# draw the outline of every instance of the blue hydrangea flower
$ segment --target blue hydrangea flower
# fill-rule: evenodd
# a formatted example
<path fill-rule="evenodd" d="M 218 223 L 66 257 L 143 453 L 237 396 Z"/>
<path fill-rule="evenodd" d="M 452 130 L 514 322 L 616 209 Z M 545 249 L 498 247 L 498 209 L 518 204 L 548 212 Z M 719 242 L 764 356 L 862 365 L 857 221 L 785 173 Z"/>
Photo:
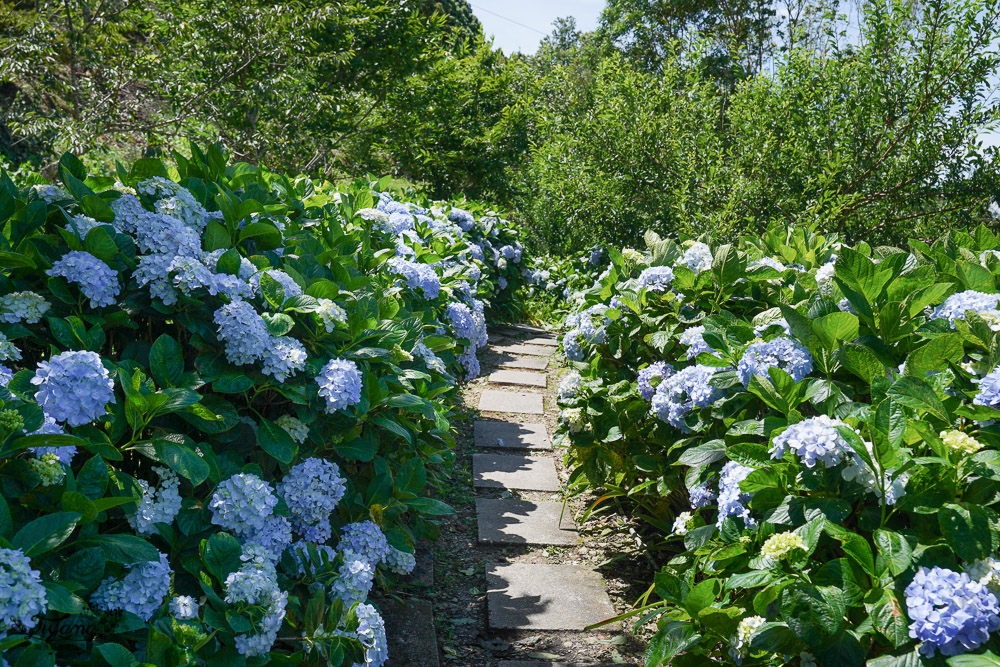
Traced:
<path fill-rule="evenodd" d="M 1000 409 L 1000 366 L 997 366 L 988 374 L 978 381 L 979 385 L 979 391 L 973 400 L 974 404 Z M 977 382 L 974 378 L 972 382 Z"/>
<path fill-rule="evenodd" d="M 199 610 L 199 606 L 196 600 L 190 596 L 183 595 L 181 596 L 175 596 L 171 601 L 169 607 L 171 615 L 178 620 L 191 620 L 198 617 Z"/>
<path fill-rule="evenodd" d="M 800 381 L 813 369 L 813 358 L 806 348 L 797 341 L 786 337 L 781 337 L 766 341 L 757 341 L 748 346 L 737 366 L 737 373 L 744 387 L 748 387 L 752 376 L 757 375 L 769 380 L 768 369 L 778 368 L 788 373 L 796 383 Z"/>
<path fill-rule="evenodd" d="M 182 500 L 179 491 L 180 482 L 178 476 L 171 469 L 156 465 L 153 469 L 160 479 L 160 487 L 152 487 L 147 481 L 140 479 L 136 480 L 142 490 L 142 496 L 135 513 L 127 516 L 129 523 L 138 534 L 151 534 L 156 530 L 155 523 L 171 524 L 182 508 Z"/>
<path fill-rule="evenodd" d="M 846 426 L 842 421 L 821 415 L 791 425 L 773 439 L 771 450 L 771 459 L 781 459 L 787 450 L 791 450 L 807 467 L 812 468 L 819 462 L 828 468 L 838 465 L 846 458 L 855 457 L 854 451 L 837 430 L 837 426 Z"/>
<path fill-rule="evenodd" d="M 686 329 L 678 340 L 681 344 L 689 347 L 686 354 L 687 359 L 693 359 L 703 352 L 716 353 L 704 340 L 703 336 L 705 329 L 704 325 L 700 325 Z"/>
<path fill-rule="evenodd" d="M 440 280 L 431 265 L 413 262 L 397 257 L 393 257 L 387 263 L 390 270 L 395 273 L 403 276 L 409 288 L 415 290 L 420 289 L 426 299 L 436 299 L 440 290 Z"/>
<path fill-rule="evenodd" d="M 357 663 L 351 667 L 382 667 L 387 661 L 389 657 L 384 623 L 381 617 L 375 608 L 368 604 L 360 604 L 355 608 L 355 613 L 359 622 L 358 628 L 354 634 L 360 640 L 366 651 L 364 663 Z"/>
<path fill-rule="evenodd" d="M 256 553 L 260 554 L 273 564 L 277 564 L 285 550 L 292 544 L 292 531 L 291 524 L 287 517 L 271 514 L 263 519 L 261 527 L 249 530 L 244 530 L 239 533 L 244 542 L 244 551 L 253 546 L 258 547 Z"/>
<path fill-rule="evenodd" d="M 278 382 L 283 382 L 290 376 L 304 368 L 308 357 L 304 345 L 296 339 L 286 336 L 271 337 L 268 347 L 265 348 L 262 359 L 262 373 L 273 376 Z"/>
<path fill-rule="evenodd" d="M 211 522 L 239 536 L 255 531 L 263 529 L 267 518 L 272 515 L 274 507 L 278 504 L 278 499 L 270 485 L 255 475 L 247 473 L 240 473 L 219 484 L 208 504 L 212 513 Z"/>
<path fill-rule="evenodd" d="M 303 534 L 308 541 L 323 542 L 329 538 L 329 518 L 346 491 L 346 483 L 335 463 L 315 457 L 310 457 L 290 469 L 278 486 L 278 492 L 285 501 L 295 530 Z M 324 526 L 326 535 L 306 534 L 319 526 Z"/>
<path fill-rule="evenodd" d="M 30 447 L 27 449 L 40 458 L 46 454 L 52 454 L 56 456 L 60 463 L 67 466 L 71 465 L 73 459 L 78 451 L 76 445 L 66 445 L 64 446 L 40 447 Z M 51 416 L 45 415 L 42 426 L 37 430 L 26 435 L 65 434 L 63 427 Z"/>
<path fill-rule="evenodd" d="M 574 328 L 565 334 L 563 341 L 563 351 L 569 361 L 583 361 L 586 356 L 580 341 L 581 335 L 579 329 Z"/>
<path fill-rule="evenodd" d="M 579 326 L 579 330 L 581 335 L 588 344 L 597 345 L 603 344 L 606 340 L 606 325 L 609 321 L 604 315 L 609 307 L 603 304 L 597 304 L 588 308 L 580 313 Z"/>
<path fill-rule="evenodd" d="M 168 273 L 173 275 L 173 285 L 187 296 L 200 289 L 204 289 L 214 296 L 218 291 L 214 274 L 198 259 L 191 257 L 178 256 L 173 258 L 167 269 Z"/>
<path fill-rule="evenodd" d="M 149 286 L 151 297 L 160 299 L 164 305 L 175 305 L 178 300 L 178 293 L 169 276 L 169 269 L 174 260 L 173 255 L 155 253 L 138 257 L 136 270 L 132 273 L 139 287 Z"/>
<path fill-rule="evenodd" d="M 445 316 L 451 324 L 457 338 L 473 340 L 477 335 L 474 318 L 470 309 L 466 304 L 457 302 L 451 302 L 446 306 Z"/>
<path fill-rule="evenodd" d="M 712 267 L 713 255 L 711 250 L 707 244 L 700 242 L 692 242 L 677 262 L 686 266 L 697 274 Z"/>
<path fill-rule="evenodd" d="M 347 325 L 347 314 L 345 310 L 334 301 L 327 299 L 319 299 L 319 307 L 314 313 L 319 319 L 328 333 L 332 333 L 338 325 Z"/>
<path fill-rule="evenodd" d="M 120 610 L 135 614 L 145 621 L 149 621 L 163 602 L 169 591 L 172 572 L 166 556 L 161 553 L 158 560 L 128 565 L 129 571 L 123 579 L 118 580 L 113 577 L 106 578 L 91 595 L 91 603 L 99 609 L 106 611 Z"/>
<path fill-rule="evenodd" d="M 135 195 L 126 193 L 109 204 L 115 214 L 114 226 L 118 231 L 135 237 L 139 228 L 149 214 Z"/>
<path fill-rule="evenodd" d="M 6 366 L 0 365 L 0 386 L 7 387 L 9 383 L 13 378 L 14 373 L 10 368 Z"/>
<path fill-rule="evenodd" d="M 77 283 L 81 291 L 89 300 L 91 308 L 98 308 L 114 304 L 120 289 L 117 273 L 101 260 L 86 251 L 70 251 L 57 260 L 46 273 L 50 276 L 61 276 L 70 282 Z"/>
<path fill-rule="evenodd" d="M 331 584 L 331 593 L 342 600 L 348 608 L 356 603 L 365 602 L 372 587 L 375 574 L 375 568 L 374 564 L 350 551 L 345 549 L 342 553 L 342 564 L 338 570 L 337 576 Z"/>
<path fill-rule="evenodd" d="M 475 260 L 481 261 L 485 261 L 485 256 L 484 251 L 481 245 L 475 244 L 470 244 L 469 249 L 470 256 Z"/>
<path fill-rule="evenodd" d="M 469 380 L 474 379 L 480 375 L 481 369 L 480 363 L 477 357 L 475 348 L 470 347 L 456 357 L 463 369 L 464 373 L 464 379 Z"/>
<path fill-rule="evenodd" d="M 648 291 L 661 293 L 668 290 L 671 282 L 674 278 L 674 272 L 670 267 L 662 266 L 648 267 L 642 271 L 637 280 L 637 286 L 640 290 L 644 288 Z"/>
<path fill-rule="evenodd" d="M 361 399 L 362 383 L 362 375 L 356 363 L 350 360 L 332 359 L 325 365 L 316 381 L 319 386 L 319 396 L 326 401 L 326 412 L 332 413 L 359 403 Z"/>
<path fill-rule="evenodd" d="M 114 400 L 113 382 L 99 355 L 91 351 L 66 351 L 38 364 L 35 375 L 31 382 L 38 387 L 35 397 L 45 414 L 58 422 L 65 422 L 74 427 L 89 423 L 106 414 L 106 404 Z"/>
<path fill-rule="evenodd" d="M 225 601 L 230 604 L 245 603 L 264 610 L 263 617 L 255 625 L 252 632 L 236 635 L 236 646 L 239 654 L 249 656 L 260 656 L 268 653 L 276 640 L 278 632 L 285 616 L 288 594 L 280 590 L 274 568 L 258 563 L 248 563 L 239 570 L 230 574 L 225 581 Z"/>
<path fill-rule="evenodd" d="M 650 401 L 653 397 L 657 388 L 663 379 L 670 377 L 674 372 L 674 368 L 668 363 L 664 361 L 658 361 L 639 371 L 637 383 L 640 396 L 645 400 Z"/>
<path fill-rule="evenodd" d="M 38 617 L 48 610 L 46 590 L 41 582 L 40 572 L 31 568 L 31 563 L 21 550 L 0 548 L 0 639 L 6 637 L 8 632 L 15 628 L 30 630 L 36 626 Z"/>
<path fill-rule="evenodd" d="M 449 220 L 456 223 L 463 232 L 468 232 L 475 226 L 475 220 L 472 214 L 462 209 L 456 208 L 452 208 L 448 215 Z"/>
<path fill-rule="evenodd" d="M 561 382 L 558 388 L 557 396 L 559 400 L 568 400 L 574 398 L 578 393 L 582 387 L 583 379 L 578 372 L 573 371 L 566 375 Z"/>
<path fill-rule="evenodd" d="M 253 294 L 253 288 L 247 281 L 237 276 L 221 273 L 213 274 L 214 287 L 217 293 L 225 295 L 232 301 L 235 301 L 252 298 Z"/>
<path fill-rule="evenodd" d="M 249 279 L 249 283 L 255 292 L 259 292 L 261 276 L 266 274 L 281 285 L 283 289 L 284 300 L 286 301 L 291 298 L 302 294 L 303 290 L 290 275 L 283 271 L 274 269 L 268 269 L 252 275 Z"/>
<path fill-rule="evenodd" d="M 980 314 L 989 313 L 1000 315 L 997 311 L 1000 300 L 1000 294 L 994 293 L 984 293 L 972 290 L 968 290 L 948 296 L 943 303 L 933 310 L 931 317 L 935 319 L 947 319 L 954 328 L 954 320 L 964 320 L 966 311 L 970 310 Z"/>
<path fill-rule="evenodd" d="M 597 247 L 592 250 L 588 259 L 588 264 L 592 267 L 596 267 L 600 264 L 604 254 L 604 249 L 600 247 Z"/>
<path fill-rule="evenodd" d="M 7 323 L 16 323 L 22 321 L 28 324 L 37 324 L 41 318 L 50 308 L 49 302 L 39 294 L 28 291 L 21 291 L 0 296 L 0 321 Z"/>
<path fill-rule="evenodd" d="M 155 213 L 149 213 L 143 217 L 141 224 L 136 228 L 135 240 L 137 247 L 145 254 L 162 254 L 172 256 L 186 256 L 201 257 L 202 253 L 200 236 L 196 231 L 187 226 L 180 220 L 172 216 Z"/>
<path fill-rule="evenodd" d="M 416 563 L 416 559 L 414 554 L 409 552 L 403 551 L 394 547 L 390 546 L 388 555 L 386 559 L 386 565 L 391 572 L 402 575 L 410 574 L 415 569 Z"/>
<path fill-rule="evenodd" d="M 1000 612 L 996 596 L 979 582 L 971 580 L 967 574 L 938 567 L 931 568 L 921 567 L 905 590 L 907 613 L 912 622 L 909 627 L 909 636 L 920 641 L 919 653 L 930 658 L 938 651 L 945 656 L 953 656 L 972 651 L 988 641 L 990 633 L 1000 629 Z"/>
<path fill-rule="evenodd" d="M 716 492 L 707 485 L 707 484 L 693 486 L 688 489 L 690 502 L 693 509 L 699 509 L 707 506 L 713 503 L 716 498 Z"/>
<path fill-rule="evenodd" d="M 236 301 L 223 306 L 214 312 L 214 321 L 218 327 L 219 338 L 224 342 L 226 356 L 230 363 L 237 365 L 248 364 L 263 358 L 272 342 L 266 323 L 251 305 L 244 301 Z"/>
<path fill-rule="evenodd" d="M 721 528 L 725 519 L 730 516 L 741 518 L 745 528 L 752 529 L 756 527 L 756 521 L 751 517 L 747 505 L 754 494 L 740 491 L 739 484 L 754 470 L 733 461 L 726 463 L 721 472 L 719 485 L 717 526 Z"/>
<path fill-rule="evenodd" d="M 370 520 L 345 525 L 341 530 L 341 538 L 338 546 L 339 550 L 352 552 L 359 557 L 374 565 L 380 563 L 385 560 L 389 552 L 389 544 L 384 534 L 377 524 Z"/>
<path fill-rule="evenodd" d="M 651 411 L 663 421 L 683 432 L 690 432 L 684 420 L 685 416 L 693 410 L 709 406 L 724 395 L 723 391 L 710 385 L 709 382 L 718 368 L 700 365 L 695 365 L 683 369 L 665 379 L 658 387 L 651 401 Z"/>

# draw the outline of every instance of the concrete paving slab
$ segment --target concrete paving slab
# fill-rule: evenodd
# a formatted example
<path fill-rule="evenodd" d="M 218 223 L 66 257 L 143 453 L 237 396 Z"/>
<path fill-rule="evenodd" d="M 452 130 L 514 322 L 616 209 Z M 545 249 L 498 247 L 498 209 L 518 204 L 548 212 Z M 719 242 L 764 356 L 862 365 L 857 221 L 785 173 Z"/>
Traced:
<path fill-rule="evenodd" d="M 520 344 L 511 344 L 501 345 L 490 347 L 494 352 L 503 355 L 523 355 L 547 357 L 553 355 L 557 348 L 549 346 Z"/>
<path fill-rule="evenodd" d="M 520 449 L 551 450 L 552 446 L 545 425 L 540 423 L 521 423 L 502 421 L 491 421 L 481 420 L 474 423 L 474 442 L 477 447 L 486 447 L 508 449 Z"/>
<path fill-rule="evenodd" d="M 547 369 L 550 359 L 545 357 L 516 357 L 512 355 L 504 355 L 497 365 L 501 368 L 512 368 L 519 369 L 542 370 Z"/>
<path fill-rule="evenodd" d="M 473 472 L 474 486 L 482 488 L 495 488 L 557 492 L 561 489 L 554 462 L 551 458 L 516 455 L 486 454 L 473 454 Z"/>
<path fill-rule="evenodd" d="M 559 338 L 541 336 L 538 336 L 521 341 L 524 345 L 533 345 L 553 347 L 557 347 L 561 344 Z"/>
<path fill-rule="evenodd" d="M 535 661 L 510 660 L 498 662 L 498 667 L 622 667 L 623 664 L 632 664 L 630 663 L 593 663 L 571 662 L 547 662 Z"/>
<path fill-rule="evenodd" d="M 522 392 L 491 390 L 487 389 L 482 392 L 478 408 L 480 411 L 529 414 L 544 414 L 543 395 L 539 393 Z"/>
<path fill-rule="evenodd" d="M 440 663 L 433 616 L 433 608 L 430 602 L 418 600 L 409 600 L 407 606 L 391 600 L 387 600 L 379 606 L 385 623 L 389 657 L 386 667 L 439 667 Z"/>
<path fill-rule="evenodd" d="M 572 545 L 579 543 L 579 537 L 575 529 L 570 511 L 563 512 L 563 506 L 561 502 L 490 499 L 478 498 L 476 504 L 479 542 L 499 544 Z M 560 526 L 560 515 L 563 521 Z"/>
<path fill-rule="evenodd" d="M 547 384 L 547 375 L 543 373 L 538 373 L 524 370 L 506 369 L 502 369 L 492 373 L 488 378 L 491 383 L 545 388 Z"/>
<path fill-rule="evenodd" d="M 582 630 L 588 626 L 613 617 L 616 613 L 606 592 L 602 578 L 597 572 L 585 566 L 514 563 L 495 566 L 487 570 L 487 590 L 490 628 L 497 629 L 540 630 Z M 609 630 L 618 629 L 618 624 L 604 626 Z"/>

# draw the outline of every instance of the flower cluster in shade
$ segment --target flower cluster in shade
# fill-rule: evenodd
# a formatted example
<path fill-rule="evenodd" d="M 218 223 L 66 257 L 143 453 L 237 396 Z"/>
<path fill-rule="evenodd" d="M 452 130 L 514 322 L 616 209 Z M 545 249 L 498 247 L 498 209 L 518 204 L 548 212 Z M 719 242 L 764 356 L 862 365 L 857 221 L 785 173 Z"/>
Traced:
<path fill-rule="evenodd" d="M 663 380 L 670 377 L 674 372 L 674 368 L 668 363 L 664 361 L 658 361 L 639 371 L 637 380 L 638 390 L 641 396 L 644 400 L 649 401 L 653 398 L 657 388 Z"/>
<path fill-rule="evenodd" d="M 557 394 L 558 400 L 569 400 L 576 397 L 582 387 L 583 380 L 579 373 L 574 371 L 566 375 L 562 380 L 558 388 Z"/>
<path fill-rule="evenodd" d="M 973 404 L 986 406 L 991 408 L 1000 409 L 1000 366 L 999 365 L 978 381 L 979 386 L 979 390 L 973 400 Z M 978 382 L 974 378 L 972 382 Z"/>
<path fill-rule="evenodd" d="M 971 436 L 961 431 L 954 430 L 940 432 L 939 436 L 945 445 L 951 450 L 964 455 L 974 454 L 985 446 L 980 442 Z"/>
<path fill-rule="evenodd" d="M 756 615 L 742 619 L 738 624 L 736 634 L 733 638 L 728 649 L 729 654 L 736 664 L 742 664 L 743 657 L 749 652 L 750 644 L 754 636 L 763 626 L 766 622 L 766 618 Z"/>
<path fill-rule="evenodd" d="M 14 323 L 23 322 L 27 324 L 37 324 L 41 318 L 51 307 L 48 301 L 39 294 L 28 291 L 19 291 L 0 296 L 0 321 L 7 323 Z"/>
<path fill-rule="evenodd" d="M 122 579 L 106 577 L 91 595 L 90 601 L 96 608 L 106 611 L 123 611 L 135 614 L 144 621 L 149 621 L 163 602 L 169 592 L 172 572 L 166 555 L 161 553 L 158 560 L 138 563 L 127 566 L 128 571 Z"/>
<path fill-rule="evenodd" d="M 89 423 L 105 414 L 107 404 L 114 400 L 113 382 L 99 355 L 91 351 L 66 351 L 39 363 L 31 382 L 38 387 L 34 397 L 47 416 L 58 422 L 78 426 Z"/>
<path fill-rule="evenodd" d="M 358 620 L 358 628 L 353 634 L 362 644 L 365 649 L 364 663 L 356 663 L 353 667 L 382 667 L 389 658 L 385 626 L 383 620 L 374 607 L 368 604 L 359 604 L 355 609 L 355 613 Z"/>
<path fill-rule="evenodd" d="M 89 300 L 91 308 L 98 308 L 114 304 L 120 290 L 117 273 L 104 262 L 86 251 L 70 251 L 63 255 L 46 273 L 50 276 L 57 276 L 65 278 L 68 282 L 77 283 L 81 291 Z"/>
<path fill-rule="evenodd" d="M 291 525 L 287 517 L 274 514 L 274 510 L 279 501 L 271 485 L 253 474 L 239 472 L 218 485 L 207 505 L 212 514 L 211 522 L 232 533 L 246 546 L 252 544 L 260 547 L 260 553 L 274 564 L 292 542 Z"/>
<path fill-rule="evenodd" d="M 688 488 L 690 503 L 693 509 L 699 509 L 708 506 L 716 500 L 717 494 L 707 483 L 694 485 Z"/>
<path fill-rule="evenodd" d="M 137 480 L 142 492 L 142 496 L 138 504 L 136 512 L 128 517 L 129 523 L 138 534 L 150 534 L 154 532 L 156 523 L 163 523 L 170 524 L 181 510 L 182 500 L 179 491 L 180 481 L 176 474 L 170 469 L 158 466 L 152 469 L 160 477 L 160 487 L 153 487 L 146 481 L 141 479 Z"/>
<path fill-rule="evenodd" d="M 41 582 L 40 572 L 31 568 L 30 559 L 19 549 L 0 548 L 0 639 L 5 638 L 8 632 L 15 629 L 32 630 L 37 624 L 38 618 L 48 610 L 46 589 Z"/>
<path fill-rule="evenodd" d="M 802 537 L 794 532 L 782 532 L 770 536 L 761 547 L 761 554 L 765 556 L 776 560 L 784 557 L 790 554 L 795 550 L 805 550 L 806 546 Z"/>
<path fill-rule="evenodd" d="M 325 402 L 325 408 L 328 413 L 332 413 L 360 403 L 363 380 L 361 371 L 353 360 L 331 359 L 323 368 L 316 380 L 319 387 L 319 395 Z"/>
<path fill-rule="evenodd" d="M 726 518 L 731 517 L 741 519 L 744 527 L 751 530 L 756 527 L 757 523 L 750 515 L 748 504 L 753 494 L 741 490 L 739 484 L 752 473 L 753 469 L 730 460 L 723 466 L 719 481 L 717 526 L 721 528 Z"/>
<path fill-rule="evenodd" d="M 905 590 L 907 615 L 911 621 L 909 635 L 920 642 L 919 651 L 923 656 L 931 657 L 937 652 L 944 656 L 953 656 L 973 651 L 989 640 L 990 633 L 1000 629 L 1000 613 L 997 598 L 988 588 L 978 581 L 974 581 L 966 574 L 939 567 L 928 568 L 921 567 Z"/>
<path fill-rule="evenodd" d="M 191 620 L 197 618 L 199 611 L 199 606 L 197 602 L 193 597 L 185 595 L 175 596 L 171 601 L 169 605 L 170 614 L 175 618 L 179 620 Z"/>
<path fill-rule="evenodd" d="M 710 406 L 723 396 L 724 392 L 709 383 L 719 368 L 700 365 L 692 365 L 674 373 L 660 383 L 651 400 L 651 411 L 661 420 L 683 432 L 691 432 L 685 421 L 686 416 L 695 410 Z"/>
<path fill-rule="evenodd" d="M 237 651 L 244 656 L 261 656 L 267 654 L 275 642 L 286 612 L 288 593 L 280 590 L 274 565 L 264 559 L 252 557 L 238 570 L 229 574 L 224 583 L 225 601 L 230 604 L 246 604 L 262 610 L 262 614 L 251 632 L 239 633 L 235 639 Z M 244 558 L 248 557 L 244 549 Z"/>
<path fill-rule="evenodd" d="M 350 551 L 367 562 L 376 565 L 384 561 L 389 555 L 390 546 L 384 534 L 377 524 L 370 520 L 367 520 L 345 525 L 341 530 L 341 536 L 337 547 L 343 552 Z"/>
<path fill-rule="evenodd" d="M 330 516 L 346 492 L 346 483 L 337 465 L 327 460 L 311 457 L 290 468 L 277 487 L 278 492 L 285 501 L 293 529 L 308 541 L 320 543 L 327 541 L 331 535 Z"/>
<path fill-rule="evenodd" d="M 972 311 L 978 314 L 1000 316 L 998 309 L 1000 302 L 1000 293 L 985 293 L 972 290 L 968 290 L 951 295 L 932 311 L 931 315 L 932 319 L 947 319 L 953 327 L 956 320 L 964 320 L 967 311 Z"/>
<path fill-rule="evenodd" d="M 737 374 L 744 387 L 749 387 L 751 377 L 757 375 L 769 380 L 768 372 L 769 368 L 778 368 L 788 373 L 795 382 L 802 381 L 813 369 L 813 358 L 806 348 L 799 342 L 787 337 L 779 337 L 768 341 L 757 341 L 748 346 L 737 365 Z"/>

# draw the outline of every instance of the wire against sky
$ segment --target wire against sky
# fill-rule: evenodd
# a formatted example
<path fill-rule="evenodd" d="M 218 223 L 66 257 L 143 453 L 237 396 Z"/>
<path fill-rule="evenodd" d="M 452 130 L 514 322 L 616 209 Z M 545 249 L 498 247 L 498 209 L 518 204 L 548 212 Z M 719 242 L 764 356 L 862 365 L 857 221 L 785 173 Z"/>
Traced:
<path fill-rule="evenodd" d="M 493 15 L 497 17 L 524 28 L 535 32 L 544 36 L 548 34 L 531 26 L 524 24 L 495 12 L 470 2 L 469 4 L 474 8 Z"/>

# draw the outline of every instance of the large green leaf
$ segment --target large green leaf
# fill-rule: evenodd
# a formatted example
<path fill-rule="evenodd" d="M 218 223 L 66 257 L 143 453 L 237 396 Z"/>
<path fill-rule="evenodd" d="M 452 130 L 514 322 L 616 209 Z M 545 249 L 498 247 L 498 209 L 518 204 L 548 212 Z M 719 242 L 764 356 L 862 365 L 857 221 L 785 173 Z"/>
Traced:
<path fill-rule="evenodd" d="M 78 512 L 55 512 L 51 514 L 44 515 L 27 523 L 18 530 L 11 541 L 12 546 L 23 551 L 25 555 L 32 557 L 40 555 L 58 546 L 68 539 L 82 518 Z"/>

